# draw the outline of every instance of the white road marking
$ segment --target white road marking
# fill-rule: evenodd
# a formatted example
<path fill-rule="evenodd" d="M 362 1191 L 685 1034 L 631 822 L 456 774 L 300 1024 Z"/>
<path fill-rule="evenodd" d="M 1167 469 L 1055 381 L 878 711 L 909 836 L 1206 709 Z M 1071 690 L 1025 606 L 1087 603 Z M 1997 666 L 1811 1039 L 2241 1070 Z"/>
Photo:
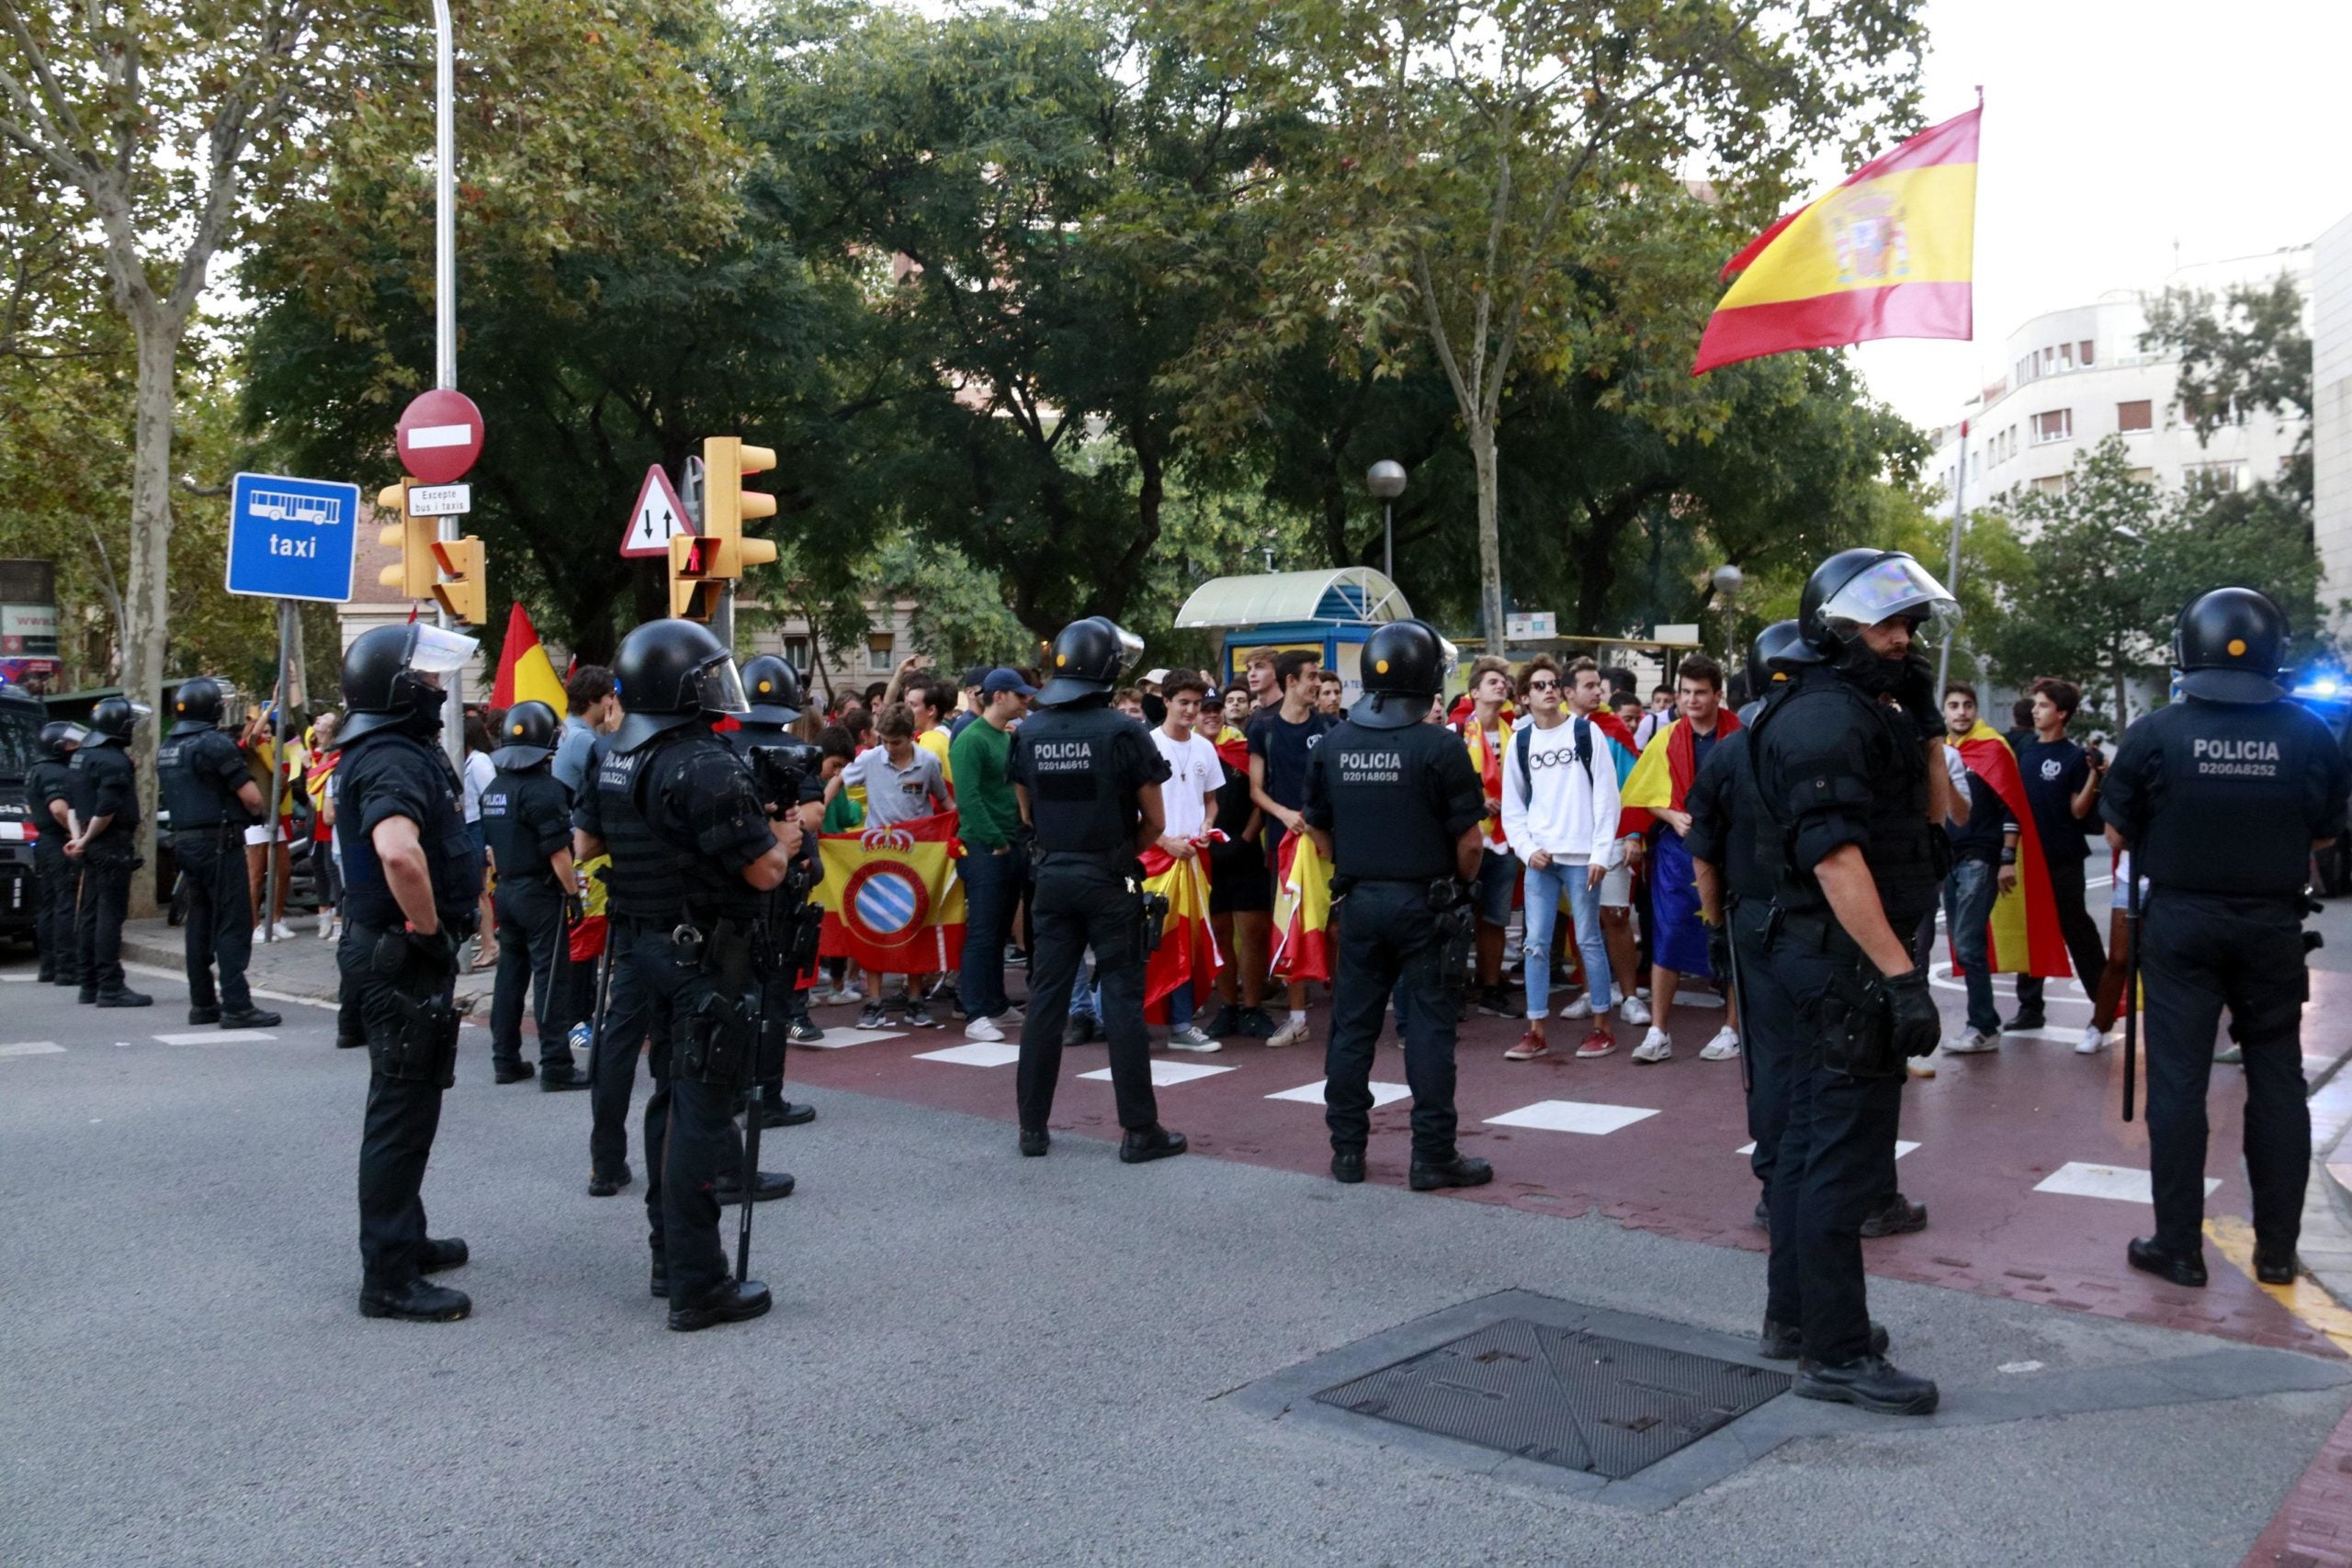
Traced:
<path fill-rule="evenodd" d="M 1151 1082 L 1156 1087 L 1169 1087 L 1238 1070 L 1227 1066 L 1152 1060 L 1149 1065 Z M 1112 1070 L 1106 1067 L 1076 1076 L 1083 1079 L 1108 1082 L 1112 1080 Z"/>
<path fill-rule="evenodd" d="M 825 1038 L 818 1042 L 792 1044 L 790 1050 L 837 1050 L 858 1044 L 905 1038 L 917 1031 L 860 1031 L 846 1023 L 820 1027 Z"/>
<path fill-rule="evenodd" d="M 1326 1104 L 1326 1080 L 1319 1079 L 1310 1083 L 1266 1096 L 1270 1100 L 1302 1102 L 1320 1107 Z M 1410 1098 L 1410 1089 L 1404 1084 L 1374 1080 L 1368 1083 L 1375 1109 Z"/>
<path fill-rule="evenodd" d="M 63 1054 L 66 1048 L 51 1041 L 34 1041 L 16 1043 L 0 1044 L 0 1057 L 14 1056 L 27 1056 L 53 1054 Z"/>
<path fill-rule="evenodd" d="M 1485 1124 L 1603 1135 L 1658 1114 L 1657 1110 L 1548 1099 L 1486 1120 Z"/>
<path fill-rule="evenodd" d="M 1014 1045 L 975 1042 L 935 1051 L 917 1054 L 914 1059 L 934 1061 L 979 1067 L 996 1067 L 1018 1063 L 1020 1052 Z"/>
<path fill-rule="evenodd" d="M 1917 1142 L 1898 1139 L 1895 1144 L 1895 1156 L 1898 1160 L 1921 1146 Z M 1752 1155 L 1757 1148 L 1756 1143 L 1752 1141 L 1733 1152 L 1744 1156 Z"/>
<path fill-rule="evenodd" d="M 177 1046 L 238 1043 L 274 1042 L 279 1037 L 276 1034 L 266 1031 L 207 1029 L 175 1032 L 155 1034 L 153 1038 L 159 1043 Z"/>
<path fill-rule="evenodd" d="M 2152 1178 L 2149 1170 L 2086 1162 L 2068 1162 L 2034 1187 L 2033 1191 L 2104 1199 L 2146 1205 L 2153 1203 Z M 2222 1184 L 2221 1179 L 2207 1178 L 2203 1189 L 2209 1196 Z"/>

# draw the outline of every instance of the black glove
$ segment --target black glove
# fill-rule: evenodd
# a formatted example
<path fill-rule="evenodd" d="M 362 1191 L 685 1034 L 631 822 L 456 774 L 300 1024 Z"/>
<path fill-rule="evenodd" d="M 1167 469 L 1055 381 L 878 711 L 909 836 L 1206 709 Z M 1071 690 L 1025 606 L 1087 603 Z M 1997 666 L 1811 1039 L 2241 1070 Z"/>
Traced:
<path fill-rule="evenodd" d="M 1923 1057 L 1932 1055 L 1940 1042 L 1942 1025 L 1940 1014 L 1931 994 L 1928 975 L 1923 969 L 1916 968 L 1881 981 L 1892 1004 L 1895 1048 L 1905 1057 Z"/>
<path fill-rule="evenodd" d="M 1898 704 L 1913 721 L 1922 740 L 1943 738 L 1947 732 L 1937 692 L 1934 669 L 1923 653 L 1914 649 L 1905 660 L 1902 676 L 1893 691 Z"/>
<path fill-rule="evenodd" d="M 1708 959 L 1712 972 L 1717 980 L 1728 983 L 1734 975 L 1732 943 L 1726 919 L 1707 928 Z"/>
<path fill-rule="evenodd" d="M 564 896 L 564 921 L 569 926 L 577 926 L 584 920 L 586 914 L 583 897 L 576 893 L 571 893 Z"/>

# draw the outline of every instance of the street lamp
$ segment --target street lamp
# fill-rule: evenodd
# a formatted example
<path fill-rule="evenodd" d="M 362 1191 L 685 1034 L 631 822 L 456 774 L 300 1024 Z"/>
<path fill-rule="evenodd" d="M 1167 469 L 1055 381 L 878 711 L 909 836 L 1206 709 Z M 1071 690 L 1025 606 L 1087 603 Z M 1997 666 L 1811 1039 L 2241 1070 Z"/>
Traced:
<path fill-rule="evenodd" d="M 1393 502 L 1407 489 L 1408 472 L 1400 463 L 1384 459 L 1374 464 L 1367 472 L 1366 482 L 1371 493 L 1384 502 L 1384 573 L 1394 582 L 1393 547 Z"/>
<path fill-rule="evenodd" d="M 1736 595 L 1744 584 L 1745 572 L 1735 564 L 1726 563 L 1714 569 L 1711 575 L 1712 585 L 1724 601 L 1727 657 L 1726 669 L 1738 666 L 1740 661 L 1736 646 Z"/>

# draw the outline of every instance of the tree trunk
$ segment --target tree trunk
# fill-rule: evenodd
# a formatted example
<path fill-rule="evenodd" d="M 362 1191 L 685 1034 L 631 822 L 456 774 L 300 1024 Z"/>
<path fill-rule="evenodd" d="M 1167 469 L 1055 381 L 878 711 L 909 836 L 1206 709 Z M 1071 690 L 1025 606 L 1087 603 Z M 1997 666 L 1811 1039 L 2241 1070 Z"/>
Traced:
<path fill-rule="evenodd" d="M 1467 428 L 1476 469 L 1480 580 L 1480 605 L 1485 652 L 1507 657 L 1499 559 L 1498 520 L 1498 469 L 1495 432 L 1492 423 L 1476 419 Z"/>
<path fill-rule="evenodd" d="M 131 311 L 137 348 L 137 367 L 129 567 L 121 632 L 123 686 L 130 700 L 159 707 L 167 639 L 169 539 L 173 525 L 170 492 L 171 446 L 175 403 L 175 360 L 186 318 L 165 306 L 149 304 Z M 141 818 L 137 851 L 152 868 L 156 864 L 156 783 L 154 761 L 159 719 L 152 718 L 135 730 L 131 750 L 136 768 Z M 152 872 L 133 880 L 130 911 L 135 918 L 153 915 L 156 907 Z"/>

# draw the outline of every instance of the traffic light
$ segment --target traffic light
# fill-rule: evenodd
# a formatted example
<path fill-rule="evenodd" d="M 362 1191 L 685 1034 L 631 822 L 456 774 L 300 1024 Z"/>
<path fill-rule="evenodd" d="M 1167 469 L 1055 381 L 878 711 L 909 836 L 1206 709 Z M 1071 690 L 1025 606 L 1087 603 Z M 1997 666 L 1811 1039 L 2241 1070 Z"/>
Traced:
<path fill-rule="evenodd" d="M 375 501 L 379 511 L 397 513 L 401 520 L 379 527 L 379 544 L 398 547 L 401 553 L 400 563 L 381 569 L 378 578 L 381 584 L 400 590 L 403 598 L 424 599 L 434 595 L 435 567 L 433 549 L 438 531 L 435 518 L 410 516 L 407 510 L 409 482 L 405 478 L 398 483 L 383 488 Z"/>
<path fill-rule="evenodd" d="M 430 547 L 433 560 L 447 581 L 434 583 L 431 593 L 456 622 L 480 626 L 486 620 L 485 552 L 482 542 L 476 536 L 468 536 L 453 540 L 435 540 Z"/>
<path fill-rule="evenodd" d="M 670 539 L 670 613 L 673 617 L 709 623 L 724 582 L 715 570 L 717 550 L 711 538 L 681 534 Z"/>
<path fill-rule="evenodd" d="M 747 565 L 775 562 L 778 552 L 773 540 L 743 537 L 743 522 L 775 517 L 778 504 L 774 495 L 743 490 L 744 476 L 774 470 L 777 462 L 774 449 L 745 445 L 739 436 L 714 436 L 704 442 L 704 537 L 712 547 L 708 576 L 728 579 L 740 578 Z M 678 591 L 673 575 L 673 600 Z M 673 562 L 678 558 L 673 541 Z"/>

